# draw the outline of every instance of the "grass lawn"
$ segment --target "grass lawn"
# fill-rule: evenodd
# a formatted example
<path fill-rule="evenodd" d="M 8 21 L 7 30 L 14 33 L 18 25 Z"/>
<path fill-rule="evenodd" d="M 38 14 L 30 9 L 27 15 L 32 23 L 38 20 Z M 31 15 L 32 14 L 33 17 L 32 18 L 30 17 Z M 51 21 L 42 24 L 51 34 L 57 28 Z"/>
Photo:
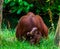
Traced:
<path fill-rule="evenodd" d="M 54 37 L 55 33 L 54 31 L 51 31 L 50 35 L 49 33 L 49 38 L 47 39 L 44 38 L 40 40 L 40 44 L 33 45 L 29 45 L 31 44 L 27 41 L 18 41 L 15 36 L 15 30 L 11 30 L 5 29 L 4 30 L 0 30 L 0 49 L 57 49 L 59 48 L 55 45 L 54 41 Z"/>

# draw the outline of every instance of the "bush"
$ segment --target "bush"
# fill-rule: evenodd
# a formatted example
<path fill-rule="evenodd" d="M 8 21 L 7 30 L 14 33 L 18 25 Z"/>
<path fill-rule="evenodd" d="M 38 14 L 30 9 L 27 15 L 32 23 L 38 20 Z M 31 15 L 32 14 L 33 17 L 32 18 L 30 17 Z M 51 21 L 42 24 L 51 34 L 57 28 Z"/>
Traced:
<path fill-rule="evenodd" d="M 58 15 L 60 13 L 60 0 L 56 0 L 56 1 L 55 0 L 45 0 L 43 1 L 43 0 L 4 0 L 4 4 L 3 4 L 3 11 L 5 11 L 3 17 L 8 18 L 8 20 L 12 20 L 15 17 L 17 19 L 18 18 L 19 19 L 22 15 L 24 15 L 30 11 L 36 14 L 38 14 L 41 15 L 44 21 L 46 23 L 49 28 L 51 26 L 51 22 L 49 22 L 50 19 L 49 10 L 48 9 L 50 9 L 51 12 L 53 13 L 51 15 L 52 15 L 52 20 L 55 26 L 56 26 L 57 20 L 58 20 Z M 9 18 L 11 18 L 10 16 L 12 16 L 13 15 L 14 17 L 12 19 L 9 19 Z M 11 14 L 5 14 L 7 12 L 7 13 L 11 13 Z M 16 14 L 18 14 L 16 15 Z M 17 15 L 19 15 L 17 16 Z M 16 17 L 15 16 L 16 16 Z M 17 21 L 17 20 L 16 20 Z M 47 21 L 48 20 L 48 21 Z M 55 27 L 56 28 L 56 27 Z"/>
<path fill-rule="evenodd" d="M 5 11 L 7 11 L 11 13 L 15 13 L 15 11 L 18 15 L 19 14 L 23 11 L 23 12 L 27 13 L 32 6 L 33 8 L 33 4 L 30 4 L 25 1 L 21 0 L 4 0 L 3 9 L 4 7 Z"/>

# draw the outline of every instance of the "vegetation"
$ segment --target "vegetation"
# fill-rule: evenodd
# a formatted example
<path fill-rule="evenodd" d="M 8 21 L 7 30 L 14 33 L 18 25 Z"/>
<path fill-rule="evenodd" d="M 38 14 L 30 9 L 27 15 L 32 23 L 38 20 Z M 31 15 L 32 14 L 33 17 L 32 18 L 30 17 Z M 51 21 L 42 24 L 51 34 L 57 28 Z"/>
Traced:
<path fill-rule="evenodd" d="M 4 4 L 3 7 L 4 9 L 6 9 L 7 11 L 10 11 L 11 13 L 14 13 L 17 12 L 17 14 L 20 14 L 23 11 L 23 12 L 29 12 L 29 11 L 32 11 L 35 12 L 36 14 L 46 14 L 48 11 L 49 7 L 53 13 L 53 16 L 54 14 L 58 14 L 60 12 L 60 3 L 59 3 L 60 2 L 59 0 L 56 0 L 56 1 L 52 0 L 51 1 L 50 0 L 44 0 L 44 1 L 35 0 L 35 1 L 30 0 L 29 2 L 27 2 L 28 0 L 4 0 Z M 7 7 L 8 9 L 6 9 Z M 31 8 L 31 7 L 33 7 Z M 31 2 L 31 3 L 30 3 Z M 31 9 L 31 10 L 30 10 Z"/>
<path fill-rule="evenodd" d="M 20 14 L 22 11 L 26 13 L 30 10 L 29 9 L 34 5 L 32 4 L 30 4 L 25 1 L 21 0 L 5 0 L 3 6 L 4 9 L 8 11 L 7 12 Z"/>
<path fill-rule="evenodd" d="M 54 40 L 55 36 L 54 38 L 55 34 L 55 30 L 57 25 L 58 17 L 60 16 L 58 16 L 60 13 L 60 0 L 32 0 L 34 1 L 30 0 L 4 0 L 3 5 L 3 16 L 2 25 L 2 29 L 0 29 L 0 49 L 56 49 L 60 48 L 60 47 L 58 47 L 54 42 Z M 15 32 L 16 34 L 15 28 L 18 22 L 18 21 L 20 18 L 22 16 L 29 12 L 30 12 L 30 11 L 36 14 L 42 15 L 41 16 L 46 24 L 49 28 L 50 29 L 48 37 L 50 38 L 47 39 L 43 38 L 40 40 L 40 44 L 33 45 L 29 45 L 31 44 L 27 41 L 19 41 L 16 39 Z M 11 29 L 6 29 L 9 28 L 5 26 L 10 25 Z M 54 31 L 53 28 L 52 27 L 54 27 Z M 9 25 L 8 23 L 9 21 Z M 13 28 L 14 26 L 14 30 Z M 52 25 L 53 24 L 55 25 Z"/>
<path fill-rule="evenodd" d="M 55 27 L 58 19 L 58 15 L 60 13 L 60 3 L 59 2 L 60 2 L 60 0 L 56 0 L 56 1 L 55 0 L 44 0 L 43 2 L 42 0 L 33 0 L 33 1 L 32 0 L 4 0 L 4 4 L 3 4 L 3 13 L 5 14 L 3 15 L 3 20 L 4 18 L 7 19 L 8 21 L 10 21 L 12 27 L 11 28 L 13 27 L 12 24 L 15 24 L 14 28 L 18 22 L 17 20 L 19 20 L 19 18 L 27 13 L 30 11 L 36 14 L 38 14 L 41 15 L 44 21 L 48 27 L 51 27 L 52 23 L 54 24 Z M 15 19 L 14 21 L 13 19 Z M 49 12 L 49 11 L 51 11 Z M 6 22 L 6 20 L 5 21 Z M 51 21 L 51 20 L 53 20 Z M 14 22 L 16 22 L 14 23 Z M 50 14 L 51 13 L 51 14 Z M 48 21 L 47 21 L 48 20 Z M 5 23 L 6 24 L 6 23 Z M 56 28 L 56 27 L 55 28 Z"/>
<path fill-rule="evenodd" d="M 47 39 L 43 38 L 40 40 L 40 44 L 32 45 L 27 41 L 18 41 L 15 36 L 15 30 L 11 30 L 5 29 L 2 31 L 0 29 L 0 49 L 55 49 L 59 48 L 55 45 L 54 40 L 55 31 L 51 31 L 50 35 L 49 33 L 49 38 Z"/>

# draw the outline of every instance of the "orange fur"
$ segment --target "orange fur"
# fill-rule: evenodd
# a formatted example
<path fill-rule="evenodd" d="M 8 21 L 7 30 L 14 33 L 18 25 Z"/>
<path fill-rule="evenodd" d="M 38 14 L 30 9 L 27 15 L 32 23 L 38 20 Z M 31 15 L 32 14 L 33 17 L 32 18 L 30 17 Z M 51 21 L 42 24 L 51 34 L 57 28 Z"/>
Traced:
<path fill-rule="evenodd" d="M 17 28 L 16 28 L 16 37 L 19 39 L 21 38 L 22 39 L 22 36 L 24 36 L 25 38 L 27 38 L 27 35 L 26 34 L 27 34 L 27 32 L 30 32 L 32 30 L 32 28 L 36 27 L 38 29 L 38 32 L 40 32 L 41 34 L 40 36 L 38 34 L 35 35 L 35 37 L 38 37 L 39 36 L 40 37 L 41 35 L 47 37 L 48 36 L 48 29 L 44 22 L 43 19 L 41 18 L 41 16 L 38 15 L 36 15 L 34 13 L 30 12 L 27 14 L 21 17 L 21 19 L 19 21 L 18 25 L 17 25 Z M 37 41 L 39 40 L 39 37 Z"/>

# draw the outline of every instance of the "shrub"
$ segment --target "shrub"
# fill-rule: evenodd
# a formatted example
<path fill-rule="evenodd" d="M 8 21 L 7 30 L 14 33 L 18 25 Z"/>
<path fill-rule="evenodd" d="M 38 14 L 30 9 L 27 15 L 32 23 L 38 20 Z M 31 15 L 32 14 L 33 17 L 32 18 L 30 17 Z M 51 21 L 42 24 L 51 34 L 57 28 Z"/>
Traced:
<path fill-rule="evenodd" d="M 21 0 L 4 0 L 3 8 L 7 11 L 11 13 L 15 13 L 15 11 L 18 15 L 19 14 L 23 11 L 23 12 L 27 13 L 32 6 L 33 8 L 33 4 L 30 4 L 25 1 Z"/>

